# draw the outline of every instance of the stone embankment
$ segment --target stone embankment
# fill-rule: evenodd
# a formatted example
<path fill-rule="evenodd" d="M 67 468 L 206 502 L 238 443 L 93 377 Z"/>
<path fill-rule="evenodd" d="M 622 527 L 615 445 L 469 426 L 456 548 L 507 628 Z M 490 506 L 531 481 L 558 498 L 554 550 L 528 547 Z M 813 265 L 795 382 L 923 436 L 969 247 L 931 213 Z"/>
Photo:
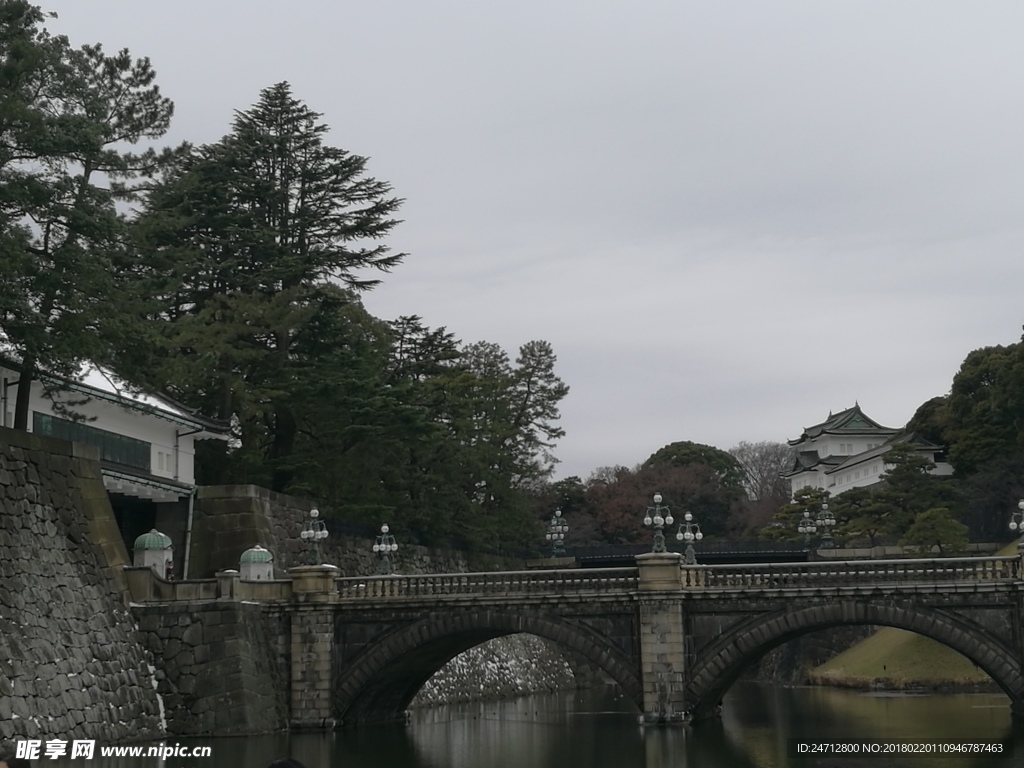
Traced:
<path fill-rule="evenodd" d="M 151 605 L 134 607 L 147 647 L 158 659 L 158 676 L 166 714 L 167 732 L 176 736 L 233 735 L 281 730 L 288 721 L 288 675 L 286 649 L 275 646 L 275 638 L 283 635 L 281 615 L 256 604 L 236 603 L 196 605 Z M 267 629 L 279 625 L 276 633 Z"/>
<path fill-rule="evenodd" d="M 493 640 L 470 649 L 454 658 L 429 680 L 411 703 L 414 708 L 471 701 L 506 699 L 530 694 L 575 688 L 578 682 L 571 666 L 556 646 L 536 636 L 517 634 Z"/>
<path fill-rule="evenodd" d="M 116 566 L 127 563 L 127 554 L 113 518 L 99 472 L 98 450 L 0 428 L 0 746 L 22 738 L 100 739 L 106 742 L 158 738 L 163 734 L 163 704 L 156 691 L 157 684 L 152 656 L 141 642 L 134 619 L 126 609 L 124 576 Z"/>
<path fill-rule="evenodd" d="M 134 606 L 130 613 L 124 568 L 129 559 L 103 484 L 96 449 L 5 429 L 0 431 L 0 751 L 19 738 L 90 738 L 109 743 L 184 735 L 272 730 L 287 722 L 288 647 L 273 647 L 275 612 L 255 605 L 209 606 L 205 619 L 195 614 L 196 607 Z M 259 541 L 276 551 L 279 570 L 303 563 L 305 544 L 298 536 L 309 503 L 248 486 L 209 489 L 206 501 L 197 505 L 195 564 L 207 569 L 234 566 L 239 552 Z M 519 637 L 495 640 L 453 661 L 425 690 L 418 704 L 511 696 L 573 685 L 573 675 L 561 653 L 534 637 Z M 398 565 L 406 573 L 448 572 L 522 564 L 467 561 L 463 554 L 406 547 Z M 340 564 L 347 573 L 369 573 L 376 569 L 370 540 L 347 537 L 327 540 L 323 559 Z"/>

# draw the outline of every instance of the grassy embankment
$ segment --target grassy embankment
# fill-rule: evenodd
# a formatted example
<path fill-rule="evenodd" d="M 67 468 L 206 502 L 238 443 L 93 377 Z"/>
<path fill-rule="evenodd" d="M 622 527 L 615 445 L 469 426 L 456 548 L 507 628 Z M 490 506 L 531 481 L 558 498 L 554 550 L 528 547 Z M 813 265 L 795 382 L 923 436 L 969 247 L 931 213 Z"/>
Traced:
<path fill-rule="evenodd" d="M 986 673 L 966 658 L 949 648 L 929 638 L 897 628 L 883 627 L 872 635 L 808 673 L 811 684 L 858 688 L 898 689 L 980 687 L 994 685 Z M 1015 542 L 996 554 L 1016 554 Z"/>

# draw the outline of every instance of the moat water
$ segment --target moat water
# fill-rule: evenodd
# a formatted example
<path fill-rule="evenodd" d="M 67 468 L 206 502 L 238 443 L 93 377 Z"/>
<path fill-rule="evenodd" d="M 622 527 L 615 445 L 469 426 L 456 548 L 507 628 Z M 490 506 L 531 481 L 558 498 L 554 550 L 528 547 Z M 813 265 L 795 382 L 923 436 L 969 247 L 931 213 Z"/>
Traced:
<path fill-rule="evenodd" d="M 274 758 L 292 756 L 311 768 L 657 768 L 778 768 L 802 766 L 826 768 L 966 767 L 1003 768 L 1024 765 L 1024 727 L 1011 721 L 1008 698 L 1000 694 L 878 694 L 812 687 L 788 688 L 745 683 L 735 685 L 724 700 L 722 719 L 693 726 L 639 727 L 636 708 L 614 688 L 525 697 L 510 701 L 446 706 L 414 712 L 408 725 L 348 729 L 329 734 L 306 734 L 179 741 L 180 745 L 211 745 L 212 757 L 202 759 L 108 758 L 38 761 L 44 765 L 90 768 L 266 768 Z M 792 756 L 795 739 L 817 742 L 999 743 L 1003 754 L 897 756 L 831 755 L 813 758 Z"/>

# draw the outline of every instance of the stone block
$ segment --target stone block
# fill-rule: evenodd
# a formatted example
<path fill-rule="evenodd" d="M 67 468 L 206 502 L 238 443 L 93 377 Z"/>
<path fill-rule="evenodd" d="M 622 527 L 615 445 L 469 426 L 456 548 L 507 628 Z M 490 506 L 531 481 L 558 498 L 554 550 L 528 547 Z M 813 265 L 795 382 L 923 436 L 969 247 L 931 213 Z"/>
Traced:
<path fill-rule="evenodd" d="M 194 661 L 198 665 L 204 664 L 210 661 L 211 657 L 211 653 L 209 645 L 205 644 L 201 644 L 194 647 Z"/>
<path fill-rule="evenodd" d="M 182 644 L 180 640 L 172 638 L 165 642 L 162 655 L 165 660 L 170 660 L 175 659 L 181 650 L 181 646 Z"/>
<path fill-rule="evenodd" d="M 182 636 L 182 643 L 193 648 L 203 642 L 203 628 L 202 624 L 197 622 L 192 624 L 186 628 Z"/>
<path fill-rule="evenodd" d="M 144 635 L 145 647 L 153 654 L 157 656 L 161 655 L 164 645 L 164 641 L 162 641 L 160 637 L 151 633 Z"/>
<path fill-rule="evenodd" d="M 216 712 L 212 711 L 206 711 L 200 716 L 198 728 L 198 733 L 203 734 L 210 734 L 214 733 L 217 726 L 216 717 Z"/>
<path fill-rule="evenodd" d="M 183 694 L 189 694 L 195 692 L 196 682 L 196 676 L 192 674 L 182 674 L 177 681 L 177 689 Z"/>

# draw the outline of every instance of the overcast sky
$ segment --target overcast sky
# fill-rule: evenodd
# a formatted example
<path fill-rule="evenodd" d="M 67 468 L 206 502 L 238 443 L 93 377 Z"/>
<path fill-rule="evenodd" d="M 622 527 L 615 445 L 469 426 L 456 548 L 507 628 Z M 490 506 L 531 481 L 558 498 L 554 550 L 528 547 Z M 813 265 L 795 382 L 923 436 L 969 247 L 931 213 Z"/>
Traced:
<path fill-rule="evenodd" d="M 528 339 L 547 339 L 558 354 L 557 372 L 572 389 L 563 403 L 559 475 L 587 475 L 599 465 L 636 465 L 666 443 L 688 439 L 727 449 L 741 441 L 784 440 L 856 401 L 878 422 L 900 427 L 925 399 L 946 393 L 965 354 L 978 347 L 1018 342 L 1024 317 L 1024 85 L 1024 3 L 1013 2 L 764 2 L 436 1 L 321 2 L 62 0 L 40 4 L 59 13 L 50 30 L 150 58 L 177 113 L 168 141 L 214 142 L 229 130 L 234 110 L 252 106 L 262 88 L 282 80 L 332 127 L 329 143 L 371 158 L 369 170 L 406 200 L 389 244 L 410 256 L 364 303 L 379 318 L 416 314 L 467 341 L 496 341 L 512 354 Z"/>

